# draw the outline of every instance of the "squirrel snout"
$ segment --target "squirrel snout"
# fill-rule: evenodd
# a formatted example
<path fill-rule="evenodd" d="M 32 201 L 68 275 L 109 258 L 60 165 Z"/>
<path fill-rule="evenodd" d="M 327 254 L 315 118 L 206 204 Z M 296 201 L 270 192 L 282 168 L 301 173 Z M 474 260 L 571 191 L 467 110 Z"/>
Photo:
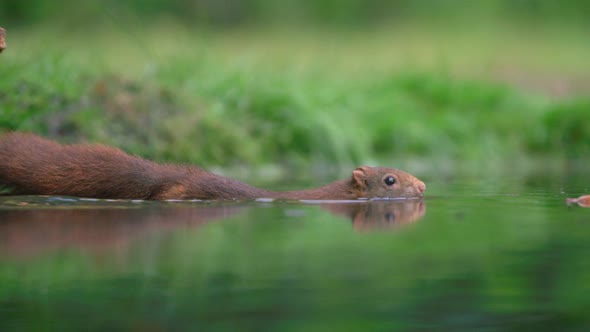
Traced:
<path fill-rule="evenodd" d="M 426 186 L 423 182 L 419 181 L 416 185 L 416 188 L 419 193 L 423 194 L 426 188 Z"/>

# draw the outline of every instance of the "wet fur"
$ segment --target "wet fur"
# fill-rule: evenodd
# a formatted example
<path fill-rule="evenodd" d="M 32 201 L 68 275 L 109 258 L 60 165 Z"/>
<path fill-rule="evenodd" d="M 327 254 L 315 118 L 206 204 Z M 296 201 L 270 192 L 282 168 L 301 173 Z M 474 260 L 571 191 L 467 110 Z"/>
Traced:
<path fill-rule="evenodd" d="M 276 192 L 257 188 L 238 181 L 208 172 L 198 167 L 190 166 L 160 164 L 134 156 L 129 155 L 118 149 L 109 146 L 83 144 L 65 145 L 30 134 L 16 133 L 8 133 L 0 137 L 0 184 L 12 188 L 11 194 L 58 195 L 94 198 L 160 200 L 171 199 L 198 199 L 217 200 L 261 198 L 312 199 L 354 199 L 362 197 L 420 196 L 424 189 L 424 184 L 410 174 L 394 169 L 363 167 L 356 169 L 351 177 L 318 188 L 298 191 Z M 389 172 L 399 179 L 399 191 L 393 192 L 382 188 L 381 179 L 383 172 Z"/>

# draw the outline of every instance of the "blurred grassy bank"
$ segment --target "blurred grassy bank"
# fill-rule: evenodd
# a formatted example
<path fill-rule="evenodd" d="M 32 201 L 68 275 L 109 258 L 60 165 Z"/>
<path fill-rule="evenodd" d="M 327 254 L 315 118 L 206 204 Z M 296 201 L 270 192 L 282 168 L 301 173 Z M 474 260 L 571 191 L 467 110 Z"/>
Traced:
<path fill-rule="evenodd" d="M 534 30 L 506 26 L 495 30 L 484 28 L 411 29 L 401 26 L 351 30 L 260 29 L 255 28 L 224 31 L 193 30 L 169 21 L 153 26 L 113 23 L 76 30 L 46 26 L 8 30 L 8 49 L 0 56 L 0 131 L 15 130 L 31 131 L 70 142 L 89 141 L 114 145 L 132 153 L 159 160 L 196 163 L 208 167 L 280 165 L 286 169 L 322 165 L 345 169 L 361 163 L 381 163 L 434 171 L 445 165 L 451 170 L 462 163 L 477 167 L 509 169 L 543 160 L 554 162 L 587 158 L 590 148 L 590 89 L 588 57 L 590 49 L 581 30 L 556 25 Z"/>

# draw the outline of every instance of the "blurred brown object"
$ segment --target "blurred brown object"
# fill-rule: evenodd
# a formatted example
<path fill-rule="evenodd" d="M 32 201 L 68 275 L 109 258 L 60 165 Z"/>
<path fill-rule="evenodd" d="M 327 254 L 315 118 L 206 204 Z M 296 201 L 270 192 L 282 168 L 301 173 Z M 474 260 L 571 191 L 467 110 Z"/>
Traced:
<path fill-rule="evenodd" d="M 424 217 L 426 210 L 425 202 L 421 199 L 404 199 L 402 200 L 379 200 L 359 202 L 351 202 L 322 204 L 321 207 L 329 211 L 334 214 L 349 217 L 352 222 L 355 231 L 360 232 L 379 230 L 383 230 L 400 227 L 404 225 L 412 224 Z"/>
<path fill-rule="evenodd" d="M 232 203 L 226 203 L 214 205 L 204 202 L 175 202 L 157 203 L 143 202 L 135 207 L 129 207 L 125 201 L 108 201 L 100 200 L 83 203 L 79 201 L 73 205 L 58 202 L 48 206 L 50 197 L 44 200 L 38 196 L 6 196 L 0 199 L 0 256 L 0 264 L 4 258 L 19 259 L 26 259 L 61 250 L 74 250 L 98 256 L 112 253 L 123 260 L 137 241 L 155 241 L 168 232 L 195 229 L 215 221 L 224 220 L 244 212 L 255 206 Z M 418 222 L 425 214 L 425 201 L 416 199 L 402 200 L 358 201 L 319 203 L 320 207 L 335 215 L 352 221 L 353 229 L 358 232 L 383 231 L 398 229 Z M 292 208 L 297 209 L 298 204 L 293 202 Z"/>
<path fill-rule="evenodd" d="M 590 207 L 590 195 L 584 195 L 577 198 L 566 198 L 566 203 L 569 205 L 573 204 L 577 204 L 582 207 Z"/>
<path fill-rule="evenodd" d="M 157 234 L 163 234 L 167 231 L 195 228 L 213 221 L 226 219 L 245 209 L 244 207 L 228 204 L 214 206 L 195 204 L 182 206 L 171 203 L 158 209 L 150 208 L 122 208 L 103 206 L 98 202 L 96 206 L 89 205 L 70 208 L 64 206 L 53 208 L 40 208 L 34 204 L 17 204 L 23 208 L 17 209 L 0 209 L 0 257 L 26 258 L 33 257 L 56 250 L 76 250 L 97 255 L 108 252 L 122 254 L 128 251 L 131 245 L 136 241 L 147 238 L 153 241 Z"/>
<path fill-rule="evenodd" d="M 5 36 L 6 34 L 5 29 L 4 29 L 0 27 L 0 54 L 6 47 Z"/>

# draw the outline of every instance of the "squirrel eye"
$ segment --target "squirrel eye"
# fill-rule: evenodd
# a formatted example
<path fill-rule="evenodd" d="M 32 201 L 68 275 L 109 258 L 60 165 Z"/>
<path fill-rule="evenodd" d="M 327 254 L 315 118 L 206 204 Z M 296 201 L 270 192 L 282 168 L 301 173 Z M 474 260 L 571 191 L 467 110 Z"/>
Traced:
<path fill-rule="evenodd" d="M 384 179 L 384 183 L 388 186 L 391 186 L 395 184 L 396 182 L 395 178 L 392 176 L 388 176 Z"/>
<path fill-rule="evenodd" d="M 391 223 L 395 221 L 395 215 L 392 213 L 388 212 L 385 214 L 385 218 L 388 223 Z"/>

